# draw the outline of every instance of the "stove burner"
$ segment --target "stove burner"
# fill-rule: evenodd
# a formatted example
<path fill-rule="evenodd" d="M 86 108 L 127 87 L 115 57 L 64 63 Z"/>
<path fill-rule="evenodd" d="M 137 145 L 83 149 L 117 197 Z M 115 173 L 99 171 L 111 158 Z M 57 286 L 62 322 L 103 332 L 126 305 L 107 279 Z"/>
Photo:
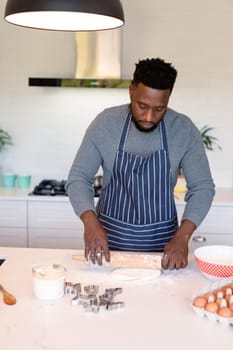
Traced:
<path fill-rule="evenodd" d="M 67 195 L 65 188 L 66 181 L 62 180 L 63 181 L 51 180 L 42 180 L 33 190 L 30 194 L 31 195 L 46 195 L 50 196 L 61 195 Z"/>
<path fill-rule="evenodd" d="M 35 186 L 33 190 L 29 195 L 53 196 L 59 195 L 66 196 L 68 195 L 65 189 L 65 187 L 66 181 L 64 180 L 59 181 L 51 179 L 45 179 L 40 182 L 37 186 Z M 102 183 L 100 183 L 100 179 L 96 178 L 93 186 L 94 190 L 94 197 L 99 197 L 101 192 L 102 187 Z"/>

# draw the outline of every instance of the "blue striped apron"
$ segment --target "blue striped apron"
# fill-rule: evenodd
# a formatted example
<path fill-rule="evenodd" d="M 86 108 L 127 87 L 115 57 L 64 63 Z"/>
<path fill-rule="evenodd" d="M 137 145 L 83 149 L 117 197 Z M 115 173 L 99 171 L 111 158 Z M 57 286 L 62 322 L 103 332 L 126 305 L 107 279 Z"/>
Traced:
<path fill-rule="evenodd" d="M 174 235 L 177 228 L 177 216 L 172 187 L 170 166 L 165 125 L 163 119 L 159 125 L 160 129 L 161 149 L 144 157 L 126 152 L 124 149 L 131 122 L 131 115 L 129 112 L 122 133 L 118 149 L 114 163 L 112 176 L 109 184 L 103 189 L 96 209 L 98 217 L 108 236 L 109 250 L 154 252 L 164 251 L 164 247 Z"/>

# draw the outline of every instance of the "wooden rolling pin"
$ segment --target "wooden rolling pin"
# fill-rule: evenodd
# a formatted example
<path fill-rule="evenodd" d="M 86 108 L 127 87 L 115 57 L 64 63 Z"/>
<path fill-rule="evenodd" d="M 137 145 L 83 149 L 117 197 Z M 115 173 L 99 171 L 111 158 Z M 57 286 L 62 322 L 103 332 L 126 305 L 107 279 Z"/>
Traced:
<path fill-rule="evenodd" d="M 132 253 L 116 252 L 111 252 L 111 259 L 110 263 L 105 262 L 105 260 L 103 261 L 103 265 L 109 265 L 115 267 L 139 268 L 157 269 L 161 269 L 161 255 L 149 254 Z M 84 255 L 73 255 L 72 258 L 74 260 L 83 262 L 86 261 Z"/>

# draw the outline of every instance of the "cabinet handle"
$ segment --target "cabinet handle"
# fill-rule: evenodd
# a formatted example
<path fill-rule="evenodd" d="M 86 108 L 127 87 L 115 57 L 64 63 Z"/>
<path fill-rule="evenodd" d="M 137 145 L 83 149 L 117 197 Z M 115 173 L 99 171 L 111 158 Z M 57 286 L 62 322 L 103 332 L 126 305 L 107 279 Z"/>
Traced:
<path fill-rule="evenodd" d="M 193 237 L 192 240 L 196 242 L 205 242 L 206 241 L 206 237 L 201 235 L 197 235 Z"/>

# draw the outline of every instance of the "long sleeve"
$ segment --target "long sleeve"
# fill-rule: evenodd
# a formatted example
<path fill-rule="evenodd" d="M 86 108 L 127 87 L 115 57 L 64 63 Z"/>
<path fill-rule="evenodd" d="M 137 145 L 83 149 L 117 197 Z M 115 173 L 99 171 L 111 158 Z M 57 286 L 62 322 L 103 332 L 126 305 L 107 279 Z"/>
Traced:
<path fill-rule="evenodd" d="M 215 191 L 215 186 L 211 174 L 208 161 L 204 147 L 201 138 L 199 131 L 194 127 L 190 131 L 189 135 L 187 135 L 188 139 L 188 144 L 186 148 L 186 151 L 181 161 L 181 164 L 183 171 L 187 184 L 187 192 L 185 196 L 186 206 L 183 215 L 183 219 L 188 219 L 194 223 L 198 227 L 201 223 L 207 214 L 211 206 L 214 197 Z"/>

